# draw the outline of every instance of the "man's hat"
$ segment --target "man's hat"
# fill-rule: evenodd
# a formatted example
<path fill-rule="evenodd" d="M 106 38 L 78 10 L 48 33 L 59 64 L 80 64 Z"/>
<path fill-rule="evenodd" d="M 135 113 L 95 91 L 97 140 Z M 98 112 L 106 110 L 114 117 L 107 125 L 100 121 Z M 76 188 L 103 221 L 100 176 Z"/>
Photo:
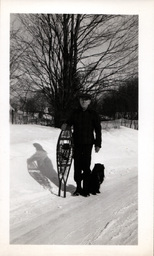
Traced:
<path fill-rule="evenodd" d="M 91 96 L 89 93 L 79 93 L 78 98 L 80 99 L 91 100 L 92 97 Z"/>

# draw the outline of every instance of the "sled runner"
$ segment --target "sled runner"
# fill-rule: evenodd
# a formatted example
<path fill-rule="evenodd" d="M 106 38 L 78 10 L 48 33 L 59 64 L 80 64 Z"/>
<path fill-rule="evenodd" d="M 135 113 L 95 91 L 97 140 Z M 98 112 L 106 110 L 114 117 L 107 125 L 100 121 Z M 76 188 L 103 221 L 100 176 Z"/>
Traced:
<path fill-rule="evenodd" d="M 60 196 L 61 192 L 62 182 L 64 185 L 64 197 L 66 197 L 66 185 L 68 177 L 72 162 L 73 152 L 73 142 L 71 129 L 68 129 L 64 131 L 62 130 L 59 136 L 57 144 L 57 167 L 59 183 L 59 187 L 58 196 Z"/>
<path fill-rule="evenodd" d="M 52 188 L 49 181 L 47 177 L 44 176 L 38 168 L 37 163 L 35 162 L 31 162 L 33 163 L 27 164 L 27 168 L 30 175 L 42 186 L 47 189 L 51 190 Z"/>

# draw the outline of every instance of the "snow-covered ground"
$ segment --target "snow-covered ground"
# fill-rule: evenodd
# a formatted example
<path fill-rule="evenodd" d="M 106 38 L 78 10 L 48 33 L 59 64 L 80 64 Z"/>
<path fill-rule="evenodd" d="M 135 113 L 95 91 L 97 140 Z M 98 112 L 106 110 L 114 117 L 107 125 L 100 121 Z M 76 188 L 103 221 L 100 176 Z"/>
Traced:
<path fill-rule="evenodd" d="M 91 168 L 96 162 L 104 163 L 106 177 L 104 182 L 101 187 L 101 194 L 95 195 L 85 198 L 81 196 L 75 198 L 71 195 L 75 188 L 75 184 L 73 178 L 73 164 L 71 169 L 67 184 L 67 193 L 65 198 L 57 196 L 58 192 L 58 180 L 56 168 L 56 145 L 60 130 L 55 128 L 32 125 L 11 125 L 10 130 L 10 227 L 10 244 L 53 245 L 138 245 L 138 131 L 123 127 L 116 129 L 102 130 L 103 139 L 102 148 L 98 154 L 93 151 Z M 39 142 L 48 153 L 53 165 L 53 181 L 52 185 L 53 189 L 53 193 L 45 189 L 32 178 L 27 171 L 26 160 L 29 157 L 36 151 L 32 145 L 35 142 Z"/>

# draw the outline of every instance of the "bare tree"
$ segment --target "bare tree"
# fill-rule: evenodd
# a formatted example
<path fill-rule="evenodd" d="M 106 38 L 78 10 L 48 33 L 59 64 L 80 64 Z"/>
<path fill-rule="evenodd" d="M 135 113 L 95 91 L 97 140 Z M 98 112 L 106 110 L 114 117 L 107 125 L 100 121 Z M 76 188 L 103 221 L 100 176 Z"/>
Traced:
<path fill-rule="evenodd" d="M 21 40 L 20 34 L 21 32 L 20 28 L 16 26 L 14 18 L 13 21 L 11 18 L 10 41 L 10 97 L 10 102 L 13 103 L 14 103 L 15 108 L 21 107 L 21 101 L 23 104 L 24 105 L 27 98 L 28 91 L 29 85 L 28 87 L 28 82 L 27 80 L 24 84 L 25 75 L 24 77 L 22 70 L 21 72 L 21 65 L 23 57 L 23 55 L 26 50 L 26 45 L 23 44 Z M 22 84 L 21 82 L 22 80 Z"/>
<path fill-rule="evenodd" d="M 29 94 L 39 89 L 43 92 L 47 100 L 51 105 L 54 111 L 55 125 L 60 126 L 59 122 L 62 118 L 70 109 L 73 104 L 75 95 L 82 89 L 94 93 L 101 92 L 107 89 L 106 87 L 111 86 L 114 80 L 123 80 L 133 76 L 137 76 L 137 59 L 138 35 L 137 31 L 138 27 L 138 17 L 134 15 L 95 15 L 73 14 L 21 14 L 17 16 L 19 23 L 20 34 L 12 42 L 16 44 L 16 49 L 20 43 L 20 63 L 15 73 L 18 78 L 18 85 Z"/>

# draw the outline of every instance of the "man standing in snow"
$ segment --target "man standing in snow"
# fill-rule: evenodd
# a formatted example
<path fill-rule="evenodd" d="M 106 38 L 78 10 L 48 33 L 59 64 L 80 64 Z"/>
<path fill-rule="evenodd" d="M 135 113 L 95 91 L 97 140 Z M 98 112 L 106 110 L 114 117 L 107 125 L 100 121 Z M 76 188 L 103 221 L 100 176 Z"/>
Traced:
<path fill-rule="evenodd" d="M 67 125 L 69 126 L 73 126 L 74 151 L 74 179 L 77 185 L 76 190 L 73 195 L 75 196 L 82 195 L 86 197 L 90 195 L 89 192 L 89 182 L 91 170 L 90 171 L 92 147 L 95 145 L 95 152 L 99 152 L 101 145 L 101 129 L 100 120 L 98 114 L 93 110 L 89 108 L 91 101 L 91 94 L 84 93 L 79 95 L 79 99 L 80 107 L 75 111 L 73 113 L 70 117 L 65 124 L 62 125 L 61 129 L 63 130 L 67 129 Z M 83 189 L 81 186 L 81 182 L 83 179 Z M 95 137 L 94 135 L 95 132 Z"/>

